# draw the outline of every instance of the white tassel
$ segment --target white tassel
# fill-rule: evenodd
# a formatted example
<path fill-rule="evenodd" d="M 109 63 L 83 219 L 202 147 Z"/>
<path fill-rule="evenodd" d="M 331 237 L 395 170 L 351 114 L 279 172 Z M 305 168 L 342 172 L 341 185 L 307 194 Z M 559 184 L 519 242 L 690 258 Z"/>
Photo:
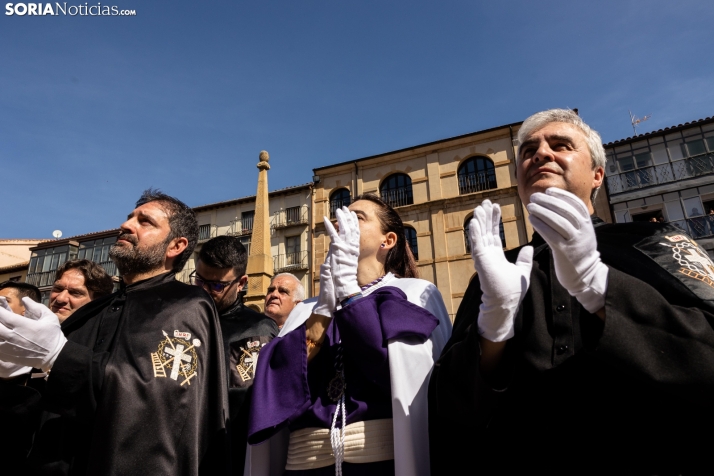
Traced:
<path fill-rule="evenodd" d="M 343 394 L 337 404 L 330 431 L 331 444 L 335 461 L 335 472 L 336 476 L 342 476 L 342 464 L 344 460 L 344 445 L 346 421 L 345 400 L 345 396 Z M 336 428 L 337 418 L 341 413 L 341 428 Z"/>

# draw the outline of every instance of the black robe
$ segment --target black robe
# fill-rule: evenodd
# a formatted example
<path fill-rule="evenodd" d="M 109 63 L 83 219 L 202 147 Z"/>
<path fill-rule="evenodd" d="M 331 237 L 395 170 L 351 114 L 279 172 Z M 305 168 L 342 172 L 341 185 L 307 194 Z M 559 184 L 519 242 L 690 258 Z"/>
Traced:
<path fill-rule="evenodd" d="M 248 419 L 250 392 L 253 382 L 256 364 L 262 347 L 272 340 L 279 332 L 277 325 L 271 318 L 245 307 L 240 297 L 231 307 L 221 312 L 220 319 L 226 363 L 228 367 L 228 398 L 230 410 L 230 426 L 232 469 L 232 474 L 238 476 L 243 474 L 247 443 Z"/>
<path fill-rule="evenodd" d="M 451 474 L 467 467 L 474 474 L 697 474 L 712 471 L 709 460 L 714 401 L 714 263 L 683 231 L 673 226 L 646 223 L 604 224 L 595 217 L 598 248 L 609 270 L 604 322 L 584 309 L 556 280 L 550 249 L 537 233 L 530 244 L 535 248 L 530 288 L 516 315 L 515 337 L 507 342 L 498 378 L 487 383 L 479 373 L 479 337 L 476 323 L 481 297 L 478 276 L 472 280 L 456 316 L 452 337 L 435 366 L 429 385 L 430 442 L 432 474 Z M 519 249 L 505 253 L 514 263 Z"/>
<path fill-rule="evenodd" d="M 213 301 L 202 289 L 177 282 L 173 273 L 166 273 L 122 288 L 118 292 L 87 304 L 63 322 L 62 327 L 68 341 L 58 357 L 46 382 L 32 379 L 36 394 L 5 391 L 23 399 L 12 402 L 16 410 L 36 405 L 37 395 L 41 394 L 41 407 L 44 411 L 28 460 L 32 473 L 85 475 L 170 474 L 175 475 L 224 474 L 229 466 L 226 433 L 228 413 L 224 358 L 220 329 Z"/>

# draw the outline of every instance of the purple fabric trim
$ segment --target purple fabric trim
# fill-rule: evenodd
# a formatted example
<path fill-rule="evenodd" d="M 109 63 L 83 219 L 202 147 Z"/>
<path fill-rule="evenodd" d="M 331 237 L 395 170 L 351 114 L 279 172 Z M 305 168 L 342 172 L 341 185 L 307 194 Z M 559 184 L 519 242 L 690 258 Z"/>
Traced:
<path fill-rule="evenodd" d="M 248 441 L 252 444 L 263 442 L 283 426 L 302 414 L 310 405 L 310 392 L 308 387 L 307 372 L 306 328 L 304 324 L 283 337 L 274 339 L 261 350 L 252 388 L 253 393 L 249 416 Z"/>
<path fill-rule="evenodd" d="M 349 306 L 335 312 L 338 327 L 342 333 L 353 334 L 349 331 L 353 327 L 358 337 L 362 326 L 361 321 L 373 316 L 378 320 L 381 331 L 381 337 L 385 347 L 388 340 L 410 337 L 417 337 L 423 342 L 429 337 L 438 324 L 438 320 L 435 316 L 425 309 L 408 301 L 405 294 L 401 289 L 390 286 L 385 286 Z M 347 337 L 343 335 L 343 340 Z"/>

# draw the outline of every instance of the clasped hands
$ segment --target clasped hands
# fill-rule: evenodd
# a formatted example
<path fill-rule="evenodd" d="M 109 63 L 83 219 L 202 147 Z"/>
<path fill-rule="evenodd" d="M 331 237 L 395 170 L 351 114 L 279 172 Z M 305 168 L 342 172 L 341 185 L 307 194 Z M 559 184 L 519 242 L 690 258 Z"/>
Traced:
<path fill-rule="evenodd" d="M 543 238 L 552 250 L 556 277 L 561 284 L 588 312 L 595 313 L 604 307 L 607 288 L 608 267 L 600 260 L 595 233 L 587 207 L 580 199 L 571 193 L 557 188 L 549 188 L 543 193 L 533 193 L 527 206 L 532 226 Z M 515 263 L 508 262 L 505 257 L 499 235 L 500 207 L 486 199 L 481 206 L 476 207 L 469 231 L 472 255 L 479 278 L 483 296 L 477 323 L 480 335 L 493 342 L 502 342 L 514 336 L 514 320 L 516 312 L 529 287 L 533 253 L 533 249 L 530 245 L 522 248 Z"/>
<path fill-rule="evenodd" d="M 57 316 L 45 306 L 32 300 L 25 296 L 22 300 L 26 310 L 24 316 L 14 314 L 4 298 L 0 298 L 0 378 L 10 378 L 29 373 L 32 368 L 39 368 L 45 371 L 51 368 L 67 340 L 62 331 Z"/>

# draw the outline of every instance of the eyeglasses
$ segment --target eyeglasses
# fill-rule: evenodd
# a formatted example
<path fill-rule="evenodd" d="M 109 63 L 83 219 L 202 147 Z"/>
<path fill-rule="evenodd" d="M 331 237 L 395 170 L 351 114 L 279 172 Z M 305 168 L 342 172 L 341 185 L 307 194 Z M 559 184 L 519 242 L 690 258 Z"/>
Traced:
<path fill-rule="evenodd" d="M 203 278 L 194 271 L 190 274 L 189 278 L 191 284 L 201 287 L 207 287 L 209 291 L 216 293 L 221 293 L 228 287 L 235 283 L 240 281 L 241 277 L 235 280 L 227 282 L 223 281 L 215 281 L 207 280 Z"/>

